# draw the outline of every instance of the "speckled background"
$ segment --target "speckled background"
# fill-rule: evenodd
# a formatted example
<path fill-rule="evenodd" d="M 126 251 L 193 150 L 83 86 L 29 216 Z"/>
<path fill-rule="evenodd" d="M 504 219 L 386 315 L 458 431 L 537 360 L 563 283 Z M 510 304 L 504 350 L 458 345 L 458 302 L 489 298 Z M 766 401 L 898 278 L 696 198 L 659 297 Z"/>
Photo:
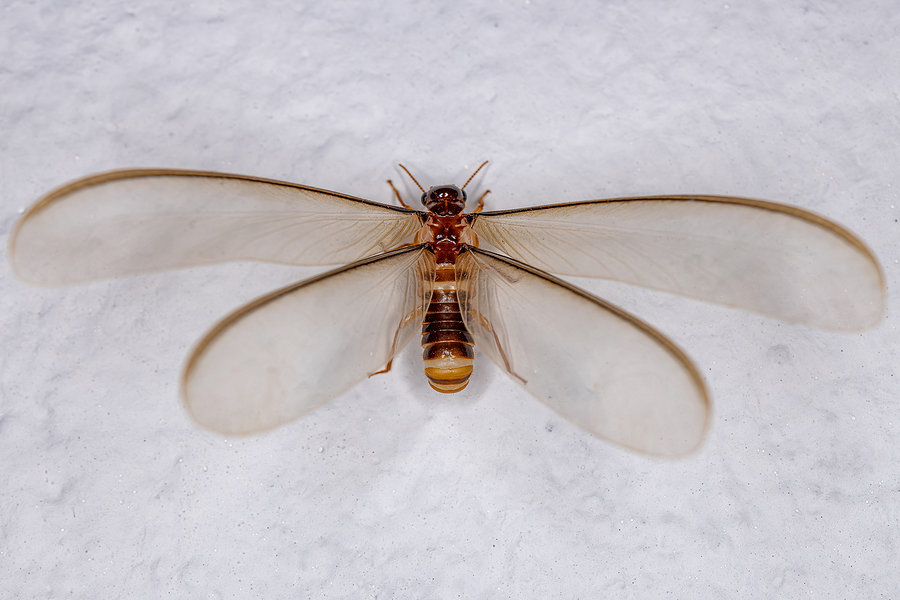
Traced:
<path fill-rule="evenodd" d="M 603 282 L 576 282 L 649 320 L 695 359 L 713 394 L 716 415 L 705 447 L 684 461 L 650 460 L 589 437 L 539 404 L 486 360 L 464 394 L 438 397 L 423 380 L 418 348 L 409 347 L 390 374 L 368 380 L 304 420 L 257 438 L 227 439 L 197 428 L 181 409 L 177 384 L 182 362 L 195 340 L 242 302 L 317 271 L 261 265 L 227 265 L 58 289 L 34 289 L 14 279 L 5 260 L 0 263 L 0 465 L 0 598 L 662 598 L 894 598 L 900 594 L 900 413 L 895 295 L 880 327 L 858 334 L 825 333 L 719 307 Z M 487 157 L 491 209 L 653 192 L 732 194 L 788 202 L 829 216 L 861 235 L 883 261 L 890 291 L 898 274 L 900 166 L 900 19 L 895 2 L 393 2 L 386 6 L 364 2 L 5 2 L 0 13 L 0 232 L 5 239 L 22 210 L 50 188 L 91 172 L 133 165 L 220 170 L 290 180 L 387 202 L 400 159 L 428 183 L 454 182 Z"/>

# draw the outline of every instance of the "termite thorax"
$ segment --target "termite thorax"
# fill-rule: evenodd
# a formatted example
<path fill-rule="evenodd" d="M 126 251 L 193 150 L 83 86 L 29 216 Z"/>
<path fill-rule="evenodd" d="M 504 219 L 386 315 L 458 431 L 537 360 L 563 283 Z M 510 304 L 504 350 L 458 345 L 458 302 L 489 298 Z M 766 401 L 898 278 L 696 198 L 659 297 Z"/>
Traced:
<path fill-rule="evenodd" d="M 455 263 L 455 258 L 465 245 L 477 246 L 477 237 L 470 227 L 467 219 L 463 215 L 443 216 L 430 214 L 417 234 L 415 242 L 427 244 L 430 249 L 434 252 L 438 263 Z"/>

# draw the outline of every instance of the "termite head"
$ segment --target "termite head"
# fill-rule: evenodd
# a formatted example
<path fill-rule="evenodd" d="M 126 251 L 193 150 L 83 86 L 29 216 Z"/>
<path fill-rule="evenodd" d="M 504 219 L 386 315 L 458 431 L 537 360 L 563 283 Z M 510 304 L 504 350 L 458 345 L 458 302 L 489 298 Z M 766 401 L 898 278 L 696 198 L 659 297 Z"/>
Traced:
<path fill-rule="evenodd" d="M 439 216 L 455 216 L 462 212 L 465 207 L 466 199 L 466 195 L 465 191 L 454 185 L 433 186 L 422 195 L 422 203 L 430 211 Z"/>

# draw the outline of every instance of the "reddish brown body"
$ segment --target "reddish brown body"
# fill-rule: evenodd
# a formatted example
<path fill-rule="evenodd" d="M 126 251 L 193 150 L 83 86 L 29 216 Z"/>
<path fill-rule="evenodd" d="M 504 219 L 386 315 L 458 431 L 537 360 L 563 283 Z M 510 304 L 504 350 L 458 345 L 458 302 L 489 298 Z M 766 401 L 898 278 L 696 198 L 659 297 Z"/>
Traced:
<path fill-rule="evenodd" d="M 469 221 L 462 212 L 465 206 L 465 192 L 455 186 L 437 186 L 423 194 L 422 202 L 430 210 L 429 215 L 416 237 L 416 243 L 425 243 L 434 254 L 437 263 L 430 302 L 423 317 L 422 340 L 425 373 L 432 388 L 443 393 L 457 392 L 465 388 L 473 369 L 474 351 L 474 340 L 466 328 L 461 313 L 460 300 L 465 298 L 465 281 L 460 279 L 455 267 L 457 256 L 465 246 L 477 246 L 477 238 L 469 226 Z"/>

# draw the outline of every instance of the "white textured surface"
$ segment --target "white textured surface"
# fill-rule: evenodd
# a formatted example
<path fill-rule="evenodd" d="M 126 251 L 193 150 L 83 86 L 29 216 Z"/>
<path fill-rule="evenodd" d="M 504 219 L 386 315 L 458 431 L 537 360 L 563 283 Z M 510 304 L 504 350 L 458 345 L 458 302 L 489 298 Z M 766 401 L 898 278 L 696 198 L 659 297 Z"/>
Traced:
<path fill-rule="evenodd" d="M 593 439 L 560 420 L 484 361 L 466 393 L 446 398 L 428 391 L 414 347 L 404 354 L 389 375 L 372 379 L 300 422 L 264 436 L 229 441 L 194 427 L 180 407 L 176 382 L 189 346 L 216 320 L 245 301 L 313 271 L 256 265 L 223 266 L 60 289 L 33 289 L 13 279 L 5 262 L 0 263 L 0 465 L 0 598 L 247 598 L 251 597 L 372 598 L 661 598 L 892 598 L 900 594 L 900 405 L 895 300 L 880 327 L 855 336 L 823 333 L 729 310 L 610 284 L 579 281 L 660 327 L 695 359 L 713 392 L 716 412 L 708 442 L 698 454 L 681 462 L 650 461 Z M 57 184 L 95 171 L 130 166 L 166 166 L 230 171 L 291 180 L 388 202 L 394 162 L 404 160 L 428 183 L 454 180 L 488 157 L 491 208 L 646 193 L 729 193 L 788 202 L 828 215 L 861 235 L 882 259 L 890 287 L 898 276 L 900 191 L 900 17 L 895 3 L 524 2 L 264 3 L 250 1 L 126 3 L 6 2 L 0 12 L 0 229 L 6 238 L 20 210 Z"/>

